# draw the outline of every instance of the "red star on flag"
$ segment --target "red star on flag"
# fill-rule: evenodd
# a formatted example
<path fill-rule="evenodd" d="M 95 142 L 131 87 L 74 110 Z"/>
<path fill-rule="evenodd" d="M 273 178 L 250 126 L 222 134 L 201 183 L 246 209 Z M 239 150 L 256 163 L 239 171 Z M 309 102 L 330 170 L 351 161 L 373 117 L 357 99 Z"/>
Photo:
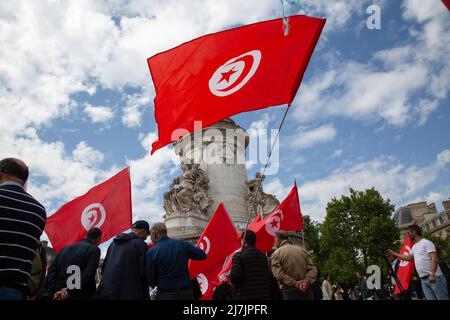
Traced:
<path fill-rule="evenodd" d="M 229 84 L 229 82 L 231 75 L 232 75 L 238 71 L 234 70 L 234 66 L 232 69 L 226 72 L 220 73 L 222 74 L 222 78 L 220 79 L 219 83 L 223 81 L 224 80 L 226 80 Z"/>
<path fill-rule="evenodd" d="M 274 219 L 271 221 L 271 226 L 272 228 L 276 228 L 278 225 L 278 221 Z"/>

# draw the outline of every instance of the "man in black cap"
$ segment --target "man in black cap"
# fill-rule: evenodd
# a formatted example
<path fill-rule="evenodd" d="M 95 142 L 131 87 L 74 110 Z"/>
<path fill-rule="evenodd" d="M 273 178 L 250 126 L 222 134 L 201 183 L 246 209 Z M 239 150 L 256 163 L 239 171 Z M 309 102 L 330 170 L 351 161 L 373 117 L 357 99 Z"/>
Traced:
<path fill-rule="evenodd" d="M 149 299 L 149 290 L 144 273 L 145 267 L 145 256 L 147 251 L 147 247 L 145 240 L 149 235 L 149 224 L 145 221 L 141 220 L 135 222 L 130 233 L 122 233 L 115 237 L 108 249 L 103 263 L 102 272 L 102 277 L 98 288 L 96 297 L 99 299 L 118 300 L 145 300 Z"/>

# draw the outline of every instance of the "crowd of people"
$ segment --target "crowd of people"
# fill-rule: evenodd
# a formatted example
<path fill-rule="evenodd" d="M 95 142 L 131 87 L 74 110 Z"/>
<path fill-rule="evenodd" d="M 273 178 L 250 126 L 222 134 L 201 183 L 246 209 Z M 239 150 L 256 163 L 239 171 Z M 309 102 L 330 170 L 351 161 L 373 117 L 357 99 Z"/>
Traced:
<path fill-rule="evenodd" d="M 166 224 L 159 222 L 150 226 L 144 219 L 134 222 L 130 231 L 117 235 L 107 249 L 106 255 L 100 266 L 101 252 L 99 246 L 102 236 L 101 230 L 94 227 L 88 230 L 84 239 L 61 249 L 47 271 L 45 250 L 40 241 L 46 222 L 45 208 L 25 190 L 28 177 L 28 167 L 20 159 L 8 158 L 0 160 L 0 300 L 19 300 L 30 299 L 63 300 L 95 299 L 110 300 L 189 300 L 198 299 L 203 295 L 197 279 L 189 274 L 188 265 L 189 260 L 204 260 L 208 257 L 203 250 L 186 241 L 168 237 Z M 275 249 L 268 255 L 257 249 L 256 244 L 258 240 L 254 231 L 248 230 L 242 235 L 242 249 L 233 255 L 229 278 L 214 289 L 213 300 L 351 300 L 383 298 L 380 290 L 368 290 L 366 278 L 363 273 L 357 273 L 358 284 L 354 286 L 334 283 L 330 274 L 322 277 L 304 247 L 292 244 L 286 231 L 275 232 Z M 400 255 L 390 250 L 391 256 L 408 261 L 414 259 L 425 297 L 429 299 L 448 299 L 447 282 L 436 258 L 436 250 L 431 242 L 423 238 L 419 228 L 415 226 L 410 228 L 409 235 L 415 242 L 411 255 Z M 149 236 L 153 245 L 150 249 L 146 242 Z M 100 279 L 96 278 L 99 267 L 101 271 Z"/>

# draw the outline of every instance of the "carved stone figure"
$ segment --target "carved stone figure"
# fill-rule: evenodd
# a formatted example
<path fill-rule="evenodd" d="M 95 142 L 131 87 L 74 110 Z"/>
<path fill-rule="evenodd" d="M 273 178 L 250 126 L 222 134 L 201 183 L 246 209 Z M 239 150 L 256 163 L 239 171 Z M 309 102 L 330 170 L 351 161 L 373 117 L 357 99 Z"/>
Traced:
<path fill-rule="evenodd" d="M 266 177 L 259 172 L 257 172 L 254 179 L 247 182 L 248 192 L 246 198 L 247 200 L 248 210 L 252 216 L 263 213 L 263 215 L 271 213 L 279 204 L 279 202 L 276 197 L 270 194 L 264 193 L 262 183 Z M 257 196 L 254 200 L 258 188 L 258 184 L 261 184 Z"/>
<path fill-rule="evenodd" d="M 174 179 L 169 188 L 169 191 L 164 193 L 164 208 L 166 212 L 166 216 L 191 214 L 203 216 L 207 216 L 207 210 L 211 203 L 211 201 L 208 196 L 209 180 L 205 172 L 200 168 L 198 164 L 182 164 L 182 175 Z"/>

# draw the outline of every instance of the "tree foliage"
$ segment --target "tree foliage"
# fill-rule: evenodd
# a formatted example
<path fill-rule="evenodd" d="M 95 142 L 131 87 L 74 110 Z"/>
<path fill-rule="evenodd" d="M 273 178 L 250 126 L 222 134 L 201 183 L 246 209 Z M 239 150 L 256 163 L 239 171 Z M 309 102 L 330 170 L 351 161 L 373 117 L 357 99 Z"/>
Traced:
<path fill-rule="evenodd" d="M 441 237 L 434 236 L 427 232 L 424 232 L 423 237 L 429 240 L 435 244 L 440 260 L 441 259 L 448 263 L 450 263 L 450 238 L 445 239 L 439 238 Z"/>
<path fill-rule="evenodd" d="M 364 191 L 356 191 L 350 188 L 350 196 L 343 196 L 339 199 L 333 198 L 327 205 L 327 214 L 323 223 L 319 226 L 320 235 L 318 247 L 320 252 L 315 256 L 320 258 L 323 271 L 331 274 L 342 281 L 351 280 L 361 264 L 366 268 L 373 261 L 380 261 L 387 248 L 392 247 L 399 238 L 399 231 L 393 219 L 394 206 L 388 200 L 384 200 L 377 190 L 372 188 Z"/>

